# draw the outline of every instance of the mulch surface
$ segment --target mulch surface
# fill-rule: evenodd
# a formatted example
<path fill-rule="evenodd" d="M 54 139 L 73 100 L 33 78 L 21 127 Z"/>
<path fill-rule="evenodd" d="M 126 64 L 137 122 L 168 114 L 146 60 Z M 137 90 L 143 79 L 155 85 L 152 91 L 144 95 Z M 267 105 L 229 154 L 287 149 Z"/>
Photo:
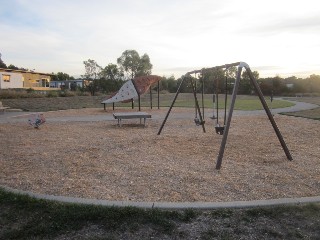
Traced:
<path fill-rule="evenodd" d="M 288 161 L 284 152 L 266 116 L 237 116 L 233 117 L 221 170 L 215 170 L 216 160 L 222 137 L 214 133 L 214 129 L 207 119 L 207 132 L 203 133 L 201 127 L 196 127 L 192 119 L 169 119 L 163 130 L 161 135 L 157 135 L 162 119 L 147 120 L 147 126 L 144 128 L 137 124 L 138 120 L 127 120 L 120 129 L 115 121 L 81 122 L 50 122 L 50 117 L 79 116 L 102 114 L 111 114 L 98 109 L 82 109 L 45 113 L 48 121 L 37 130 L 22 122 L 0 124 L 0 136 L 2 140 L 0 147 L 0 185 L 45 194 L 111 200 L 188 202 L 199 201 L 231 201 L 316 196 L 320 195 L 320 121 L 277 115 L 275 119 L 293 157 L 294 161 Z M 165 110 L 153 110 L 153 114 L 165 115 Z M 181 111 L 194 111 L 190 109 Z"/>

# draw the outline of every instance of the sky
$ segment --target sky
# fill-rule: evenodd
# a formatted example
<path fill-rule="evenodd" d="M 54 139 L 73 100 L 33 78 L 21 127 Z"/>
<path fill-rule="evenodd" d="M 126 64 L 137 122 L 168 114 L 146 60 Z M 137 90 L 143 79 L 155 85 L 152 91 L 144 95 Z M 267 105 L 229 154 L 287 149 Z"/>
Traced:
<path fill-rule="evenodd" d="M 266 1 L 248 0 L 106 0 L 0 0 L 0 52 L 4 63 L 48 73 L 64 72 L 77 78 L 85 72 L 83 61 L 93 59 L 103 68 L 110 63 L 116 64 L 117 60 L 125 50 L 135 50 L 141 55 L 148 54 L 153 65 L 152 74 L 169 77 L 173 75 L 177 78 L 189 71 L 241 61 L 246 62 L 253 71 L 258 71 L 261 77 L 288 76 L 307 77 L 311 74 L 320 74 L 320 0 L 270 0 Z"/>

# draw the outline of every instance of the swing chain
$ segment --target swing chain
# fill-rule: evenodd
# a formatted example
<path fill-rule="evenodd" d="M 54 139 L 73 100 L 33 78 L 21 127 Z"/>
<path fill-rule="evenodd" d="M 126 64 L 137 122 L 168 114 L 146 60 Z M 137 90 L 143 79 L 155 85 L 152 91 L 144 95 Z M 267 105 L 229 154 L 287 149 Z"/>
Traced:
<path fill-rule="evenodd" d="M 224 125 L 222 126 L 221 127 L 219 123 L 218 110 L 218 81 L 217 79 L 216 90 L 216 99 L 217 97 L 216 103 L 217 101 L 216 107 L 217 113 L 215 130 L 217 134 L 222 135 L 224 134 L 224 132 L 226 121 L 226 116 L 227 98 L 227 87 L 228 89 L 227 82 L 228 79 L 227 74 L 228 68 L 226 68 L 225 71 L 225 94 L 224 111 Z"/>

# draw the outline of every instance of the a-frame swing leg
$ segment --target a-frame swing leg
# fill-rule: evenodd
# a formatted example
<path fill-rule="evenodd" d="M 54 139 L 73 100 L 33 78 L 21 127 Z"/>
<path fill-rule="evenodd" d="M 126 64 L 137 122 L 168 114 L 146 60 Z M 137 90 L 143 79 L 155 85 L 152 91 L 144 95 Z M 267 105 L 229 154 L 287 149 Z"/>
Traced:
<path fill-rule="evenodd" d="M 161 126 L 159 130 L 157 135 L 160 135 L 162 130 L 173 107 L 178 96 L 180 92 L 181 87 L 186 78 L 186 76 L 184 76 L 181 81 L 176 93 L 174 98 L 169 109 Z"/>
<path fill-rule="evenodd" d="M 217 159 L 216 168 L 218 171 L 221 167 L 223 157 L 224 153 L 225 147 L 227 140 L 229 130 L 233 112 L 236 98 L 237 92 L 239 87 L 242 69 L 243 68 L 239 66 L 238 69 L 237 76 L 234 87 L 232 95 L 231 102 L 230 106 L 227 121 L 224 130 L 223 136 L 220 147 L 219 153 Z"/>
<path fill-rule="evenodd" d="M 266 103 L 260 88 L 255 79 L 253 75 L 249 66 L 245 63 L 241 62 L 239 66 L 238 67 L 238 71 L 236 80 L 233 91 L 231 103 L 229 111 L 228 117 L 223 136 L 219 152 L 217 159 L 216 168 L 218 171 L 221 167 L 222 161 L 226 143 L 227 139 L 233 112 L 236 98 L 236 95 L 239 87 L 242 69 L 244 66 L 249 76 L 250 80 L 254 87 L 264 108 L 269 119 L 279 140 L 286 155 L 288 160 L 292 160 L 292 157 L 280 132 L 270 111 Z"/>
<path fill-rule="evenodd" d="M 258 94 L 260 100 L 272 125 L 280 143 L 286 155 L 288 160 L 293 160 L 293 159 L 282 136 L 279 129 L 278 129 L 277 125 L 269 108 L 264 98 L 261 90 L 251 71 L 251 70 L 247 64 L 245 67 L 248 74 L 253 85 L 255 89 Z"/>
<path fill-rule="evenodd" d="M 205 128 L 202 114 L 200 108 L 196 93 L 195 85 L 192 79 L 191 78 L 191 83 L 193 91 L 195 101 L 196 107 L 198 113 L 200 118 L 200 122 L 204 133 L 206 132 Z"/>

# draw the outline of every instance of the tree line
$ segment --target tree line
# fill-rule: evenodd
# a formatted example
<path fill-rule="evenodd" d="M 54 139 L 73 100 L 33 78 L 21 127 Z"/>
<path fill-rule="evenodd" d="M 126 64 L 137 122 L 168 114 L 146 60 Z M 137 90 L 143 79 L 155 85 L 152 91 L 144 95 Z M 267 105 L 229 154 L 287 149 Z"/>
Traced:
<path fill-rule="evenodd" d="M 137 76 L 148 75 L 152 73 L 152 65 L 149 57 L 146 53 L 141 57 L 136 50 L 125 50 L 117 60 L 117 64 L 110 63 L 106 67 L 102 68 L 93 60 L 88 60 L 83 62 L 85 66 L 85 74 L 81 77 L 93 80 L 90 91 L 94 93 L 94 91 L 101 91 L 105 93 L 115 92 L 121 87 L 124 81 L 131 79 Z M 294 76 L 283 78 L 279 76 L 263 78 L 260 78 L 258 71 L 253 71 L 253 75 L 258 83 L 264 95 L 292 95 L 310 93 L 308 94 L 320 93 L 320 75 L 313 74 L 306 78 L 298 78 Z M 204 92 L 208 94 L 229 92 L 231 94 L 236 77 L 237 71 L 237 67 L 231 67 L 225 71 L 222 69 L 217 69 L 205 70 L 200 74 L 196 76 L 191 76 L 197 83 L 197 91 L 200 92 L 202 87 L 202 81 L 204 84 Z M 169 77 L 163 76 L 159 85 L 160 91 L 172 93 L 176 92 L 183 78 L 176 79 L 173 75 Z M 245 70 L 242 74 L 238 94 L 254 94 L 254 90 L 249 77 Z M 189 81 L 184 81 L 179 90 L 183 93 L 191 93 L 192 89 Z M 156 85 L 153 90 L 158 90 Z"/>
<path fill-rule="evenodd" d="M 152 72 L 152 65 L 149 57 L 146 53 L 141 56 L 136 50 L 125 50 L 119 58 L 117 58 L 117 63 L 110 63 L 104 67 L 100 66 L 95 60 L 91 59 L 83 61 L 85 74 L 80 77 L 91 82 L 83 90 L 90 91 L 93 96 L 97 91 L 106 94 L 116 92 L 122 86 L 124 82 L 137 76 L 150 75 Z M 259 74 L 256 70 L 252 72 L 257 81 L 264 95 L 281 95 L 312 94 L 320 94 L 320 75 L 313 74 L 306 78 L 298 78 L 294 76 L 283 78 L 279 76 L 263 78 L 259 78 Z M 191 76 L 197 83 L 197 91 L 201 91 L 202 86 L 201 83 L 204 82 L 204 92 L 210 94 L 217 93 L 232 92 L 233 87 L 236 76 L 237 68 L 231 67 L 225 71 L 222 69 L 217 69 L 205 70 L 196 76 Z M 169 77 L 163 76 L 160 82 L 160 91 L 175 93 L 183 78 L 176 79 L 173 75 Z M 238 94 L 254 94 L 254 90 L 249 78 L 248 74 L 244 71 L 241 78 Z M 52 81 L 57 81 L 74 80 L 74 77 L 70 76 L 67 73 L 59 72 L 53 75 Z M 189 81 L 184 81 L 180 89 L 181 93 L 191 93 L 192 89 Z M 8 68 L 13 69 L 28 70 L 28 69 L 16 67 L 13 64 L 7 65 L 2 61 L 0 52 L 0 68 Z M 153 90 L 157 90 L 157 85 Z"/>
<path fill-rule="evenodd" d="M 139 54 L 136 50 L 125 50 L 119 58 L 117 58 L 117 64 L 111 63 L 104 67 L 101 67 L 94 59 L 89 59 L 83 62 L 85 69 L 85 74 L 80 77 L 87 80 L 91 80 L 91 83 L 87 87 L 93 96 L 97 90 L 104 93 L 116 92 L 122 85 L 126 81 L 134 78 L 139 76 L 150 75 L 152 72 L 152 65 L 149 57 L 146 53 L 141 56 Z"/>
<path fill-rule="evenodd" d="M 320 75 L 313 74 L 306 78 L 298 78 L 294 76 L 283 78 L 279 76 L 263 78 L 260 78 L 258 71 L 253 71 L 253 74 L 259 85 L 264 95 L 293 96 L 300 94 L 320 95 Z M 204 85 L 204 93 L 208 94 L 219 93 L 224 93 L 226 92 L 231 95 L 236 78 L 237 68 L 233 67 L 225 71 L 222 69 L 216 69 L 204 71 L 196 76 L 189 76 L 196 82 L 197 92 L 202 92 L 202 81 Z M 238 94 L 248 95 L 255 94 L 254 89 L 250 81 L 250 79 L 246 71 L 243 71 L 242 74 L 238 91 Z M 176 80 L 172 77 L 167 78 L 163 77 L 160 84 L 161 90 L 166 90 L 169 92 L 175 92 L 182 81 L 182 77 Z M 190 85 L 190 81 L 184 81 L 180 89 L 181 92 L 190 93 L 192 92 L 192 88 Z"/>

